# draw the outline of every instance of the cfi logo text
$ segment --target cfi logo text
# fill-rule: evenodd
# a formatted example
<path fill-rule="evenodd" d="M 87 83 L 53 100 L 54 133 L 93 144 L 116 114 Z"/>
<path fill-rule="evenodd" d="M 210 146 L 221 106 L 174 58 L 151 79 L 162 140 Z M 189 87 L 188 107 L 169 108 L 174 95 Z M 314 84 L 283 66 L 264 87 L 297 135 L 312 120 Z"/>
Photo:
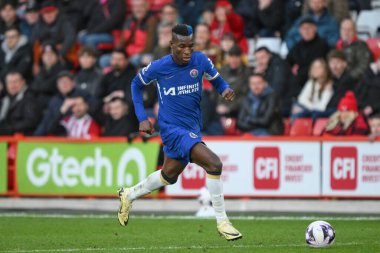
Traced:
<path fill-rule="evenodd" d="M 193 78 L 197 78 L 198 74 L 198 70 L 196 69 L 192 69 L 190 72 L 190 76 Z"/>

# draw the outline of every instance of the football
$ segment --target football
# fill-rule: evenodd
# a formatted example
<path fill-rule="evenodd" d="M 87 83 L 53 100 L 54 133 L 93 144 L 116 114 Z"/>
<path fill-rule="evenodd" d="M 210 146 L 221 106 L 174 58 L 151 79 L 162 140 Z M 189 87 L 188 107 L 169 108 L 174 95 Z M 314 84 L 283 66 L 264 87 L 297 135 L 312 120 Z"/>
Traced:
<path fill-rule="evenodd" d="M 335 231 L 333 227 L 327 222 L 323 221 L 313 221 L 307 228 L 305 234 L 306 243 L 311 247 L 319 248 L 331 246 L 333 243 L 335 239 Z"/>

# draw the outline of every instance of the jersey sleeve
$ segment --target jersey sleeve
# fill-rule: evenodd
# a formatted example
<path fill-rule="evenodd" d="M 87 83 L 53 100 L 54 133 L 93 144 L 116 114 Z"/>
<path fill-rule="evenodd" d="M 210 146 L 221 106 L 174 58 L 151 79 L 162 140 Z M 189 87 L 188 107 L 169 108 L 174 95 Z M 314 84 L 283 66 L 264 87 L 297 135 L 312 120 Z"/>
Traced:
<path fill-rule="evenodd" d="M 220 95 L 221 94 L 222 94 L 225 89 L 229 88 L 229 86 L 227 82 L 221 77 L 219 73 L 215 67 L 213 63 L 206 55 L 202 54 L 203 58 L 204 73 L 204 77 L 211 82 L 211 83 Z"/>
<path fill-rule="evenodd" d="M 139 70 L 138 75 L 138 76 L 140 80 L 144 85 L 148 85 L 158 78 L 156 76 L 157 61 L 155 61 L 150 63 L 147 66 Z"/>

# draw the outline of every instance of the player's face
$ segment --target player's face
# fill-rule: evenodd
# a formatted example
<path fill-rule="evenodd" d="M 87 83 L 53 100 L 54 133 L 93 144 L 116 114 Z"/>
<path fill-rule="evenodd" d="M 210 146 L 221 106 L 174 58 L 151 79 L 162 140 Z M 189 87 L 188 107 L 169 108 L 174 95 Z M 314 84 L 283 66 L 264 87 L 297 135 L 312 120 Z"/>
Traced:
<path fill-rule="evenodd" d="M 192 38 L 193 37 L 184 37 L 181 39 L 175 39 L 171 41 L 171 43 L 172 55 L 174 60 L 177 64 L 184 65 L 188 64 L 190 61 L 191 57 L 194 47 L 194 42 Z"/>

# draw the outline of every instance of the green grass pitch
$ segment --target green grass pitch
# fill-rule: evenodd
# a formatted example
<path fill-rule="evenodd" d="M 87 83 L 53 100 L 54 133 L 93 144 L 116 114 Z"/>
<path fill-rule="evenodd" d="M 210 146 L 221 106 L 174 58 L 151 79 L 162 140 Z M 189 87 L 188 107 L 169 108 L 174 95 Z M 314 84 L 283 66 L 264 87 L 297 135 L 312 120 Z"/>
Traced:
<path fill-rule="evenodd" d="M 93 216 L 75 215 L 57 216 L 53 215 L 5 214 L 0 214 L 0 253 L 33 252 L 154 252 L 238 252 L 272 253 L 276 252 L 287 253 L 304 252 L 349 253 L 353 252 L 374 253 L 380 252 L 380 217 L 358 219 L 346 217 L 331 217 L 326 220 L 332 224 L 336 231 L 336 240 L 332 247 L 324 249 L 314 249 L 307 246 L 304 240 L 304 231 L 309 223 L 323 217 L 279 217 L 263 216 L 231 219 L 233 223 L 243 234 L 243 239 L 231 242 L 227 242 L 217 234 L 215 221 L 211 219 L 194 219 L 187 217 L 159 216 L 155 217 L 143 216 L 132 216 L 127 228 L 121 227 L 114 215 Z"/>

